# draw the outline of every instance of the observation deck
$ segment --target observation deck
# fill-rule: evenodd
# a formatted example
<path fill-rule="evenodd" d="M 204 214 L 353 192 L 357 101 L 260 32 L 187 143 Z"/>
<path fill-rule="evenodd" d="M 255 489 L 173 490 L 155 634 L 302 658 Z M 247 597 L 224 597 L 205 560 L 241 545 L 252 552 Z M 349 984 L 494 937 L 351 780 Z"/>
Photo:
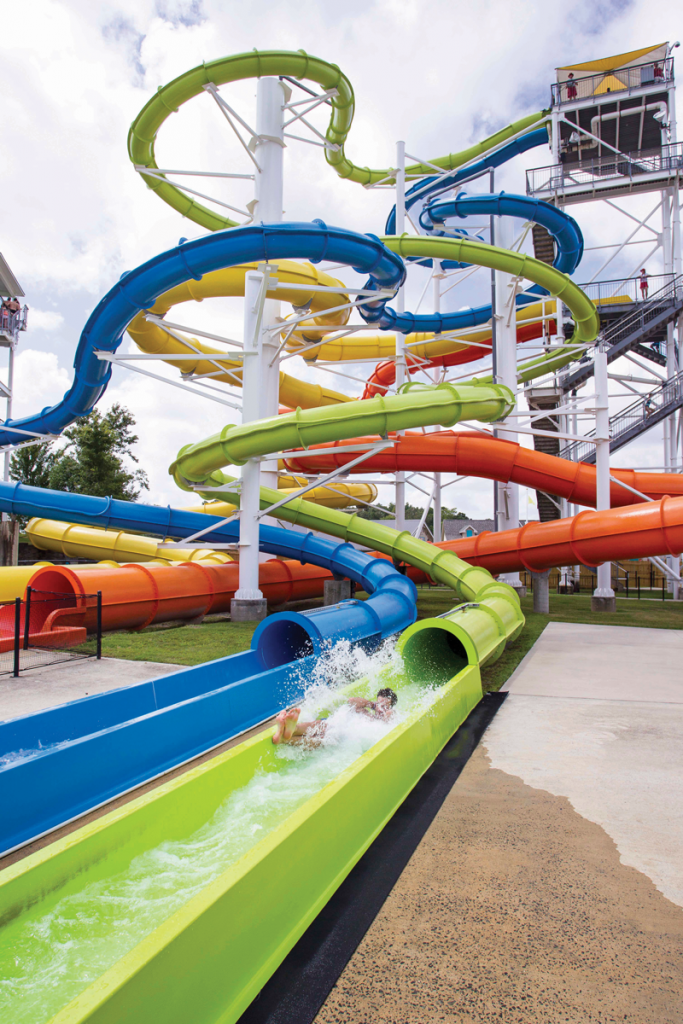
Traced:
<path fill-rule="evenodd" d="M 587 103 L 598 105 L 613 102 L 615 98 L 622 99 L 636 95 L 640 96 L 674 87 L 674 61 L 672 57 L 665 57 L 630 66 L 600 71 L 594 74 L 575 74 L 567 69 L 567 75 L 561 80 L 551 85 L 551 98 L 553 108 L 561 108 L 565 111 L 585 107 Z"/>
<path fill-rule="evenodd" d="M 526 192 L 528 196 L 552 201 L 556 196 L 564 206 L 601 198 L 614 198 L 625 195 L 659 190 L 669 187 L 680 188 L 683 175 L 683 143 L 663 145 L 658 151 L 618 153 L 604 151 L 602 155 L 580 160 L 572 164 L 565 162 L 529 170 L 526 174 Z"/>
<path fill-rule="evenodd" d="M 553 164 L 527 171 L 527 195 L 564 205 L 680 186 L 683 169 L 683 146 L 676 143 L 671 122 L 674 117 L 674 62 L 667 43 L 656 47 L 599 61 L 557 69 L 558 81 L 551 86 Z"/>

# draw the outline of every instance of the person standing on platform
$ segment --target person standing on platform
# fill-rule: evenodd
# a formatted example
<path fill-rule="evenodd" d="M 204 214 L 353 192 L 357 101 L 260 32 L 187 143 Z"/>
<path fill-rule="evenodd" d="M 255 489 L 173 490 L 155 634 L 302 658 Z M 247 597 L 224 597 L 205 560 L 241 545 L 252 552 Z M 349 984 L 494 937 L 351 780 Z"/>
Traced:
<path fill-rule="evenodd" d="M 641 294 L 641 298 L 645 301 L 648 297 L 649 285 L 649 281 L 647 273 L 645 268 L 642 268 L 640 274 L 639 281 Z"/>

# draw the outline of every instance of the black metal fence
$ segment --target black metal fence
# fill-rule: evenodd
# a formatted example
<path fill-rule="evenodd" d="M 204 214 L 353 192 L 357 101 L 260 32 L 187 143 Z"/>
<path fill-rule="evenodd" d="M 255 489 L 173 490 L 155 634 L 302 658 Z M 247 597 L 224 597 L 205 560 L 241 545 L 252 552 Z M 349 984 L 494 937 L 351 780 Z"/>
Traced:
<path fill-rule="evenodd" d="M 0 674 L 10 674 L 17 678 L 21 671 L 39 668 L 65 661 L 92 658 L 100 659 L 102 647 L 102 592 L 83 595 L 40 590 L 28 586 L 24 597 L 0 604 Z"/>
<path fill-rule="evenodd" d="M 650 562 L 639 563 L 633 568 L 627 568 L 617 563 L 611 563 L 611 585 L 616 594 L 622 597 L 637 599 L 645 598 L 666 600 L 669 592 L 667 577 Z M 597 572 L 586 566 L 581 566 L 578 576 L 573 570 L 551 570 L 549 577 L 549 589 L 559 594 L 592 594 L 597 585 Z M 534 575 L 523 570 L 520 574 L 520 581 L 533 593 Z"/>

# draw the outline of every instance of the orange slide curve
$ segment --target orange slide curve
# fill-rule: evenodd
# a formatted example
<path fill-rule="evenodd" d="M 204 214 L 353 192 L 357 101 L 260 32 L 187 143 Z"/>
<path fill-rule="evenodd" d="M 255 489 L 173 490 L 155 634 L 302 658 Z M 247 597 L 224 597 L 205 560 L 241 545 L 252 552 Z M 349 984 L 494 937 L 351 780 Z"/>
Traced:
<path fill-rule="evenodd" d="M 578 463 L 525 448 L 515 442 L 497 438 L 483 432 L 445 430 L 431 435 L 409 430 L 404 436 L 389 435 L 397 440 L 394 446 L 368 458 L 351 472 L 394 472 L 398 471 L 445 472 L 519 484 L 564 498 L 579 505 L 595 506 L 595 466 L 584 463 Z M 378 443 L 379 437 L 363 437 L 311 447 L 308 452 L 315 451 L 321 453 L 298 460 L 295 453 L 285 459 L 286 468 L 296 472 L 328 472 L 337 467 L 342 467 L 358 457 L 358 452 L 335 454 L 335 447 Z M 612 476 L 656 501 L 666 496 L 683 495 L 683 475 L 634 471 L 629 469 L 611 469 Z M 630 505 L 638 501 L 637 495 L 613 482 L 611 488 L 611 504 L 613 508 Z"/>
<path fill-rule="evenodd" d="M 43 646 L 78 644 L 96 629 L 96 602 L 87 596 L 102 592 L 102 630 L 141 629 L 152 624 L 181 619 L 190 620 L 230 610 L 230 602 L 238 588 L 238 563 L 212 566 L 189 562 L 171 565 L 129 563 L 121 566 L 111 563 L 65 566 L 41 566 L 26 583 L 33 590 L 29 623 L 29 637 Z M 332 575 L 322 568 L 290 560 L 271 559 L 260 564 L 260 586 L 270 605 L 278 606 L 286 602 L 316 597 L 323 593 L 324 581 Z M 5 605 L 0 610 L 0 653 L 12 649 L 14 643 L 15 605 Z M 21 632 L 23 636 L 24 625 L 22 604 Z"/>
<path fill-rule="evenodd" d="M 209 566 L 189 562 L 174 566 L 153 564 L 70 566 L 45 566 L 38 568 L 27 584 L 37 592 L 31 606 L 30 635 L 42 645 L 80 643 L 95 627 L 96 605 L 87 595 L 102 591 L 103 630 L 140 629 L 152 624 L 179 619 L 203 618 L 206 614 L 228 611 L 238 583 L 238 563 Z M 586 510 L 572 518 L 546 523 L 531 522 L 522 528 L 437 544 L 469 562 L 486 568 L 494 574 L 525 569 L 533 571 L 574 564 L 596 565 L 601 562 L 654 555 L 679 554 L 683 549 L 683 495 L 599 512 Z M 289 560 L 272 559 L 260 565 L 260 588 L 271 605 L 321 596 L 330 571 Z M 14 606 L 0 608 L 0 652 L 12 649 L 14 633 Z M 406 572 L 415 583 L 429 582 L 427 575 L 409 566 Z M 64 597 L 49 598 L 46 592 L 68 596 L 72 606 L 66 607 Z"/>

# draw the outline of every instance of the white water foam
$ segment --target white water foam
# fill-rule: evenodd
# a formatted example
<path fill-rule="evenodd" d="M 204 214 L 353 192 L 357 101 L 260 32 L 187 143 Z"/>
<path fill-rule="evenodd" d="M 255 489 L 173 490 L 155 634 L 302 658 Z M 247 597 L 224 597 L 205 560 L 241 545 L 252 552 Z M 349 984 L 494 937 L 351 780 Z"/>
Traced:
<path fill-rule="evenodd" d="M 246 785 L 229 796 L 206 824 L 185 839 L 168 841 L 134 858 L 125 870 L 62 898 L 49 913 L 35 913 L 7 928 L 0 953 L 0 1021 L 15 1024 L 43 1024 L 60 1009 L 275 828 L 414 711 L 431 703 L 435 692 L 408 684 L 393 643 L 387 643 L 371 655 L 342 641 L 317 665 L 303 699 L 301 721 L 310 720 L 327 711 L 327 728 L 320 746 L 313 749 L 306 744 L 278 746 L 274 751 L 277 769 L 259 768 Z M 359 696 L 374 697 L 378 688 L 395 685 L 400 694 L 393 718 L 387 722 L 354 712 L 339 690 L 362 677 Z"/>

